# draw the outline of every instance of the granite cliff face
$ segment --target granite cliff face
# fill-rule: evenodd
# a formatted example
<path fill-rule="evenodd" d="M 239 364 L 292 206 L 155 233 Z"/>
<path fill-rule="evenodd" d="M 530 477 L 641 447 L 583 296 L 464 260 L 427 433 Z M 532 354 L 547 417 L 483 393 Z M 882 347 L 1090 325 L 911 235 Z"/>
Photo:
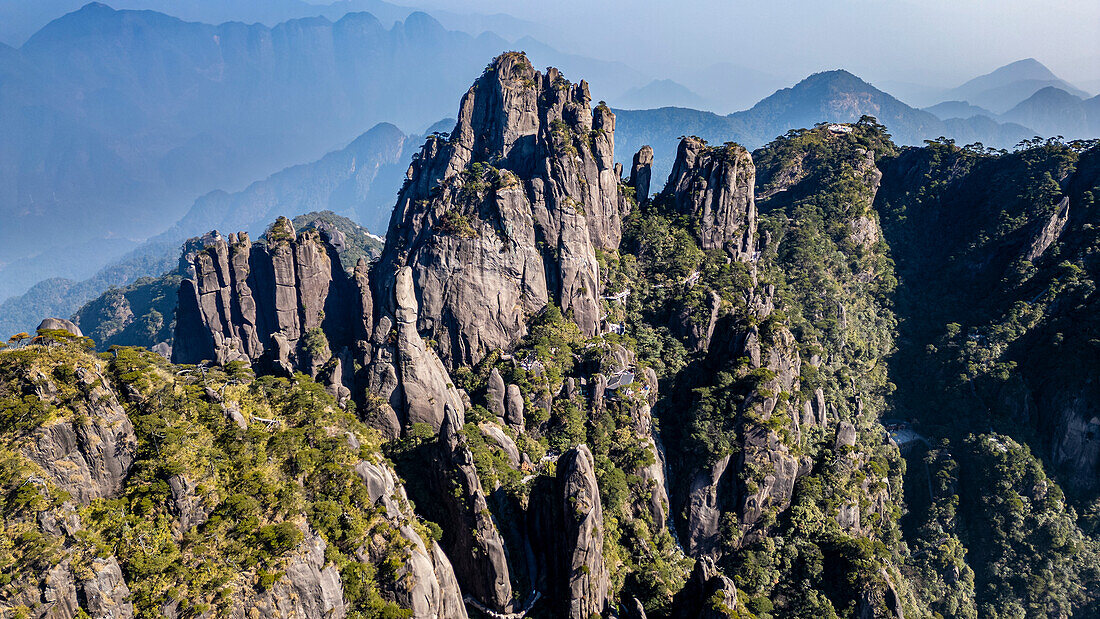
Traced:
<path fill-rule="evenodd" d="M 297 235 L 288 219 L 280 218 L 267 233 L 266 244 L 253 244 L 246 233 L 232 234 L 227 239 L 215 234 L 193 258 L 194 279 L 185 279 L 180 287 L 173 361 L 180 363 L 247 361 L 287 375 L 297 370 L 316 377 L 323 367 L 365 336 L 369 310 L 355 280 L 344 271 L 332 243 L 315 229 Z"/>
<path fill-rule="evenodd" d="M 624 206 L 614 163 L 614 115 L 603 104 L 592 109 L 587 83 L 572 84 L 553 68 L 544 74 L 536 71 L 522 54 L 507 54 L 497 59 L 463 98 L 456 127 L 448 137 L 431 137 L 411 166 L 388 230 L 386 248 L 377 268 L 376 297 L 387 298 L 394 285 L 394 275 L 402 265 L 410 267 L 421 312 L 418 328 L 438 342 L 440 355 L 449 368 L 478 362 L 491 350 L 511 347 L 525 334 L 527 321 L 550 301 L 568 311 L 586 336 L 600 331 L 599 275 L 595 251 L 618 247 Z"/>
<path fill-rule="evenodd" d="M 735 259 L 748 260 L 752 258 L 756 240 L 756 208 L 754 198 L 755 170 L 751 156 L 743 147 L 733 144 L 712 148 L 699 138 L 690 137 L 680 141 L 674 165 L 663 198 L 670 201 L 674 211 L 689 218 L 693 225 L 696 238 L 703 249 L 726 249 Z"/>

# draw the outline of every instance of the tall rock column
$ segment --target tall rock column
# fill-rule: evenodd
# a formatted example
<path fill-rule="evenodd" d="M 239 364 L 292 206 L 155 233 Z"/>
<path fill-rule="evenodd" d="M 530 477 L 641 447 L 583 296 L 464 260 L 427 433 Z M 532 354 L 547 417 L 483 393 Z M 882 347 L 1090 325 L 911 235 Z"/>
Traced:
<path fill-rule="evenodd" d="M 641 203 L 648 199 L 651 183 L 653 159 L 653 148 L 647 145 L 641 148 L 634 156 L 630 175 L 629 184 L 634 188 L 637 201 Z"/>
<path fill-rule="evenodd" d="M 593 457 L 587 446 L 581 445 L 564 454 L 558 461 L 558 478 L 562 523 L 560 546 L 564 570 L 560 575 L 566 597 L 562 602 L 565 607 L 565 615 L 572 619 L 585 619 L 601 614 L 607 606 L 610 585 L 608 572 L 603 555 L 603 516 Z"/>
<path fill-rule="evenodd" d="M 621 235 L 619 181 L 614 162 L 614 114 L 602 103 L 593 109 L 587 83 L 571 84 L 554 69 L 537 73 L 523 54 L 509 53 L 497 58 L 463 98 L 455 128 L 448 138 L 430 137 L 411 166 L 388 229 L 386 246 L 375 271 L 375 299 L 389 299 L 400 268 L 411 267 L 414 292 L 421 311 L 417 329 L 438 344 L 438 354 L 448 368 L 477 363 L 492 349 L 508 348 L 525 335 L 527 321 L 549 303 L 559 304 L 588 336 L 600 329 L 600 282 L 595 250 L 617 248 Z"/>
<path fill-rule="evenodd" d="M 741 146 L 732 143 L 712 148 L 699 138 L 687 137 L 682 140 L 663 197 L 676 212 L 691 217 L 697 239 L 703 249 L 725 249 L 737 260 L 751 260 L 755 251 L 756 211 L 754 195 L 755 169 L 751 155 Z"/>

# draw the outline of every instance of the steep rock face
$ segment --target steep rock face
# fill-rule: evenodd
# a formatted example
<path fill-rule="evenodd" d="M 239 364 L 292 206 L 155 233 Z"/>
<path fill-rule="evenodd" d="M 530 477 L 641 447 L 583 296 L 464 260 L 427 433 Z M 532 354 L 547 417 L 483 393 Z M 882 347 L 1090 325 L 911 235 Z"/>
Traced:
<path fill-rule="evenodd" d="M 603 104 L 591 110 L 587 83 L 571 84 L 554 69 L 537 73 L 523 54 L 508 53 L 497 58 L 463 98 L 458 123 L 448 139 L 430 137 L 411 167 L 390 224 L 385 249 L 377 270 L 376 298 L 388 298 L 398 268 L 409 265 L 422 312 L 418 328 L 438 342 L 441 359 L 450 367 L 477 363 L 489 350 L 508 347 L 525 334 L 527 319 L 552 300 L 569 312 L 586 335 L 599 331 L 599 275 L 594 250 L 617 248 L 620 239 L 622 210 L 614 161 L 614 115 Z"/>
<path fill-rule="evenodd" d="M 84 419 L 59 420 L 39 428 L 24 448 L 24 453 L 48 474 L 52 482 L 71 494 L 79 503 L 86 504 L 97 498 L 110 498 L 118 495 L 135 457 L 137 446 L 137 439 L 132 425 L 113 390 L 101 379 L 102 370 L 97 363 L 96 368 L 78 368 L 77 377 L 87 391 L 85 398 L 73 404 L 83 407 Z M 39 397 L 46 401 L 56 401 L 57 389 L 49 379 L 42 375 L 36 389 Z"/>
<path fill-rule="evenodd" d="M 1061 235 L 1064 230 L 1069 218 L 1070 199 L 1067 195 L 1058 204 L 1054 213 L 1050 218 L 1038 231 L 1032 241 L 1025 255 L 1026 260 L 1033 261 L 1040 257 Z"/>
<path fill-rule="evenodd" d="M 431 541 L 430 548 L 409 523 L 416 519 L 404 489 L 387 466 L 363 461 L 356 465 L 355 470 L 367 486 L 370 498 L 375 504 L 383 507 L 387 516 L 408 544 L 407 556 L 395 582 L 391 595 L 402 608 L 411 609 L 414 619 L 465 619 L 467 616 L 461 593 L 450 562 L 437 543 Z"/>
<path fill-rule="evenodd" d="M 286 619 L 302 617 L 329 617 L 339 619 L 347 615 L 340 575 L 336 565 L 326 562 L 325 553 L 326 541 L 310 531 L 307 535 L 286 567 L 282 577 L 266 591 L 238 601 L 231 609 L 230 616 L 234 619 L 244 619 L 257 616 Z"/>
<path fill-rule="evenodd" d="M 791 498 L 797 478 L 809 470 L 810 463 L 808 458 L 801 462 L 780 438 L 776 430 L 769 426 L 769 421 L 774 417 L 786 419 L 789 429 L 797 433 L 799 424 L 798 414 L 790 402 L 780 402 L 778 394 L 799 392 L 798 381 L 801 363 L 794 337 L 788 330 L 781 328 L 774 334 L 765 365 L 774 378 L 762 385 L 759 393 L 767 394 L 751 404 L 751 421 L 745 423 L 743 430 L 743 444 L 739 465 L 746 473 L 741 476 L 744 481 L 739 488 L 739 504 L 740 522 L 743 533 L 748 533 L 756 527 L 767 508 L 785 509 Z M 761 471 L 754 474 L 747 471 Z"/>
<path fill-rule="evenodd" d="M 562 524 L 560 546 L 563 561 L 559 584 L 564 586 L 565 599 L 560 600 L 565 615 L 571 619 L 582 619 L 601 614 L 608 604 L 609 576 L 603 555 L 603 514 L 592 453 L 587 446 L 581 445 L 562 455 L 558 463 L 558 478 Z"/>
<path fill-rule="evenodd" d="M 286 375 L 298 370 L 316 377 L 328 361 L 345 350 L 354 350 L 356 340 L 366 335 L 373 306 L 362 281 L 344 272 L 332 243 L 317 230 L 308 230 L 297 236 L 289 221 L 281 217 L 269 231 L 266 245 L 251 243 L 247 234 L 230 235 L 228 241 L 215 233 L 204 241 L 205 247 L 191 258 L 195 277 L 181 282 L 173 360 L 178 363 L 246 361 Z"/>
<path fill-rule="evenodd" d="M 634 155 L 630 175 L 629 182 L 630 186 L 634 188 L 636 200 L 640 203 L 648 199 L 651 184 L 653 160 L 653 149 L 649 145 L 644 146 Z"/>
<path fill-rule="evenodd" d="M 751 155 L 743 148 L 734 144 L 711 148 L 700 138 L 688 137 L 680 141 L 675 162 L 662 198 L 669 201 L 675 211 L 691 218 L 697 239 L 703 249 L 725 249 L 734 257 L 741 260 L 750 260 L 755 252 L 756 210 L 754 198 L 755 170 Z"/>
<path fill-rule="evenodd" d="M 45 576 L 41 602 L 44 612 L 33 615 L 53 619 L 72 619 L 82 616 L 88 616 L 97 619 L 131 619 L 134 615 L 134 608 L 130 600 L 131 592 L 124 579 L 116 557 L 112 556 L 105 558 L 95 558 L 78 576 L 67 559 L 48 571 Z"/>
<path fill-rule="evenodd" d="M 463 424 L 456 411 L 448 409 L 439 433 L 439 452 L 435 461 L 436 470 L 431 477 L 434 495 L 438 497 L 442 512 L 446 517 L 442 543 L 447 555 L 452 558 L 455 575 L 464 592 L 472 596 L 482 605 L 495 612 L 512 612 L 514 603 L 509 564 L 505 553 L 504 542 L 490 513 L 485 492 L 478 477 L 471 452 L 461 431 Z"/>
<path fill-rule="evenodd" d="M 439 430 L 448 411 L 452 411 L 462 420 L 465 404 L 438 356 L 426 343 L 417 330 L 418 307 L 413 285 L 411 267 L 402 267 L 394 277 L 393 298 L 394 312 L 381 317 L 372 332 L 373 358 L 366 370 L 368 387 L 371 393 L 384 400 L 377 405 L 373 421 L 387 434 L 395 437 L 415 424 L 428 424 L 435 432 Z"/>
<path fill-rule="evenodd" d="M 690 578 L 676 598 L 674 616 L 678 619 L 731 619 L 741 615 L 737 610 L 738 600 L 738 593 L 734 583 L 717 568 L 712 558 L 704 557 L 696 562 Z"/>
<path fill-rule="evenodd" d="M 684 525 L 686 534 L 685 545 L 692 555 L 716 557 L 720 554 L 719 539 L 722 514 L 735 512 L 742 537 L 762 534 L 756 529 L 766 509 L 783 510 L 789 503 L 798 477 L 809 472 L 810 459 L 795 457 L 779 435 L 773 417 L 785 420 L 783 429 L 797 436 L 801 425 L 800 413 L 791 402 L 779 398 L 780 393 L 797 393 L 801 362 L 793 336 L 783 327 L 772 333 L 765 359 L 762 354 L 757 331 L 753 328 L 745 337 L 734 338 L 733 358 L 743 357 L 749 361 L 749 371 L 765 370 L 768 377 L 746 401 L 738 415 L 738 440 L 740 447 L 736 456 L 725 455 L 696 472 L 691 478 L 683 500 Z"/>

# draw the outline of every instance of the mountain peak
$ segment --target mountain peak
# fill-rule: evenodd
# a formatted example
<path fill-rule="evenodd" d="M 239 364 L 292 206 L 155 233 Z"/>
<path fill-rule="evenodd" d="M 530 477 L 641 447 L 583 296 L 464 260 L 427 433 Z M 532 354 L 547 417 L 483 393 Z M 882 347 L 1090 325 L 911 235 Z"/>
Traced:
<path fill-rule="evenodd" d="M 1058 79 L 1056 75 L 1047 67 L 1035 58 L 1026 58 L 1002 66 L 987 75 L 1009 75 L 1016 79 Z"/>

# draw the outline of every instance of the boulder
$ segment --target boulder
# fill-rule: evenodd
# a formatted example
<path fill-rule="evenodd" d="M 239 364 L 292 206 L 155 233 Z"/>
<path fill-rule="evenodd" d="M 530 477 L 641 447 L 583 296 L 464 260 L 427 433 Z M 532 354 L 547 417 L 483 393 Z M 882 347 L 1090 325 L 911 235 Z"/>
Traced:
<path fill-rule="evenodd" d="M 83 337 L 82 332 L 76 324 L 69 320 L 57 318 L 45 318 L 39 325 L 37 330 L 62 330 L 67 332 L 76 337 Z"/>

